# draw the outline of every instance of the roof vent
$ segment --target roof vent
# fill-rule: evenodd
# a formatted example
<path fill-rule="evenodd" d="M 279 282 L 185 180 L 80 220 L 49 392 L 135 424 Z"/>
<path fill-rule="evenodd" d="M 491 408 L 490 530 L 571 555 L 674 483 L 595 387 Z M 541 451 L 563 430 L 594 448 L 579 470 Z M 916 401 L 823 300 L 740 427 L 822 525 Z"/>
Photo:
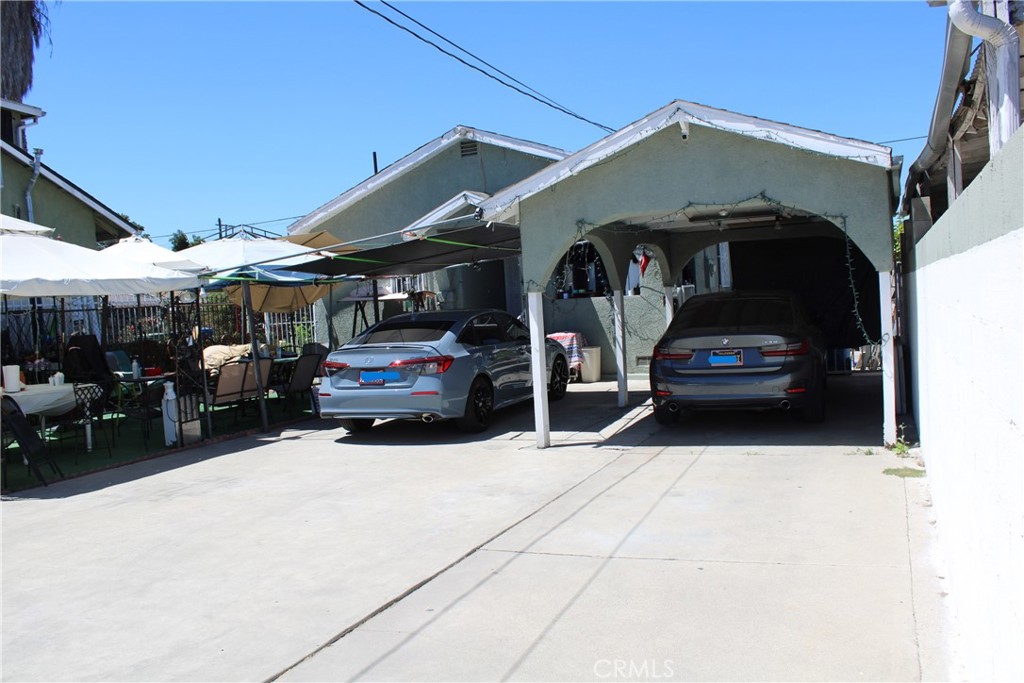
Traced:
<path fill-rule="evenodd" d="M 461 157 L 466 157 L 478 155 L 478 143 L 473 140 L 464 140 L 460 142 L 460 153 Z"/>

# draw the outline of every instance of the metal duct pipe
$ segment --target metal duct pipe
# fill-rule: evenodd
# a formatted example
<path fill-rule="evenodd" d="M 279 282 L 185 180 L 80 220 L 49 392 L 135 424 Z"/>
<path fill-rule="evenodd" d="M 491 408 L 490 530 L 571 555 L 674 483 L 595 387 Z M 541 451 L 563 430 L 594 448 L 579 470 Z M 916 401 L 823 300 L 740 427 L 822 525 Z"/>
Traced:
<path fill-rule="evenodd" d="M 963 33 L 982 39 L 992 50 L 991 59 L 987 65 L 986 74 L 989 112 L 989 139 L 990 157 L 994 158 L 1003 145 L 1007 143 L 1020 125 L 1020 50 L 1019 37 L 1013 26 L 997 18 L 979 13 L 974 3 L 964 0 L 951 0 L 948 12 L 950 21 Z"/>
<path fill-rule="evenodd" d="M 25 193 L 27 216 L 27 221 L 34 224 L 34 208 L 32 202 L 32 191 L 41 171 L 41 157 L 43 153 L 42 149 L 37 148 L 32 151 L 34 155 L 32 164 L 33 168 L 33 173 L 28 183 Z"/>
<path fill-rule="evenodd" d="M 958 88 L 969 70 L 969 58 L 972 38 L 958 29 L 951 21 L 947 21 L 945 56 L 940 79 L 940 86 L 933 112 L 926 145 L 908 171 L 907 185 L 904 193 L 905 201 L 917 179 L 943 154 L 945 149 L 950 118 L 956 98 Z"/>

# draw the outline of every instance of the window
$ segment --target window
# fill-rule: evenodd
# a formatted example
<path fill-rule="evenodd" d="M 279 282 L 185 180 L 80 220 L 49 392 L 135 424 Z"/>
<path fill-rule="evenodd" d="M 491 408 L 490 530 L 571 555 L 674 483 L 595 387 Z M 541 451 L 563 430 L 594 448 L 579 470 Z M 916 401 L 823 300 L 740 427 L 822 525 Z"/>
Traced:
<path fill-rule="evenodd" d="M 351 341 L 353 345 L 388 343 L 419 342 L 432 342 L 440 340 L 451 327 L 454 322 L 449 320 L 421 320 L 390 323 L 384 322 L 368 330 Z"/>

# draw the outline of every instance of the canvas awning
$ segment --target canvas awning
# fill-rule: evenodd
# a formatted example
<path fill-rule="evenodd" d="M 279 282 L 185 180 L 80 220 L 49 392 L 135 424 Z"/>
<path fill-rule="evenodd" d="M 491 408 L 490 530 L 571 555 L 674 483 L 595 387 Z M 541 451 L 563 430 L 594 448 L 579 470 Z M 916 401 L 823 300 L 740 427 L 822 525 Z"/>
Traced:
<path fill-rule="evenodd" d="M 361 275 L 367 277 L 420 274 L 458 265 L 517 256 L 521 251 L 520 233 L 517 227 L 499 223 L 480 222 L 472 219 L 477 225 L 441 231 L 416 239 L 381 247 L 360 250 L 354 253 L 336 255 L 289 267 L 290 270 L 336 276 L 343 275 Z"/>

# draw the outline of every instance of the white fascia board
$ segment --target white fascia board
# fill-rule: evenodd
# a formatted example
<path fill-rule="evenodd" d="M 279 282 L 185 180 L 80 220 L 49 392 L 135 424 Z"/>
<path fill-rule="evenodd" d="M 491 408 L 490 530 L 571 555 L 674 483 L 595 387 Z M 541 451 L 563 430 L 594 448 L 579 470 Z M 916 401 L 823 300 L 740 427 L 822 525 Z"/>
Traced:
<path fill-rule="evenodd" d="M 489 194 L 473 191 L 464 191 L 457 195 L 402 229 L 402 237 L 407 240 L 416 239 L 429 232 L 429 228 L 440 222 L 454 217 L 456 213 L 469 207 L 477 207 L 489 198 Z"/>
<path fill-rule="evenodd" d="M 684 136 L 688 135 L 689 126 L 693 125 L 719 129 L 825 155 L 876 165 L 887 170 L 892 167 L 891 148 L 872 143 L 840 137 L 821 132 L 743 115 L 698 104 L 677 100 L 522 181 L 496 194 L 480 206 L 484 213 L 484 219 L 505 222 L 516 222 L 518 212 L 518 202 L 615 155 L 627 148 L 674 124 L 679 124 Z"/>
<path fill-rule="evenodd" d="M 604 138 L 496 194 L 489 200 L 482 203 L 483 220 L 514 221 L 518 211 L 517 202 L 541 191 L 566 178 L 571 177 L 617 154 L 628 147 L 674 124 L 679 124 L 685 136 L 688 130 L 684 112 L 673 103 L 624 128 L 609 135 Z"/>
<path fill-rule="evenodd" d="M 130 224 L 83 190 L 55 173 L 44 165 L 41 165 L 39 174 L 96 212 L 121 229 L 128 235 L 134 235 L 136 231 Z M 24 165 L 31 168 L 33 159 L 21 150 L 1 140 L 0 142 L 3 151 L 9 154 Z"/>
<path fill-rule="evenodd" d="M 431 141 L 300 219 L 287 228 L 288 234 L 297 234 L 315 231 L 320 224 L 394 180 L 429 160 L 451 145 L 462 140 L 471 140 L 485 143 L 556 161 L 566 158 L 568 152 L 549 146 L 487 132 L 463 126 L 457 126 L 440 137 Z"/>
<path fill-rule="evenodd" d="M 46 115 L 45 111 L 39 108 L 33 106 L 7 99 L 2 99 L 0 102 L 0 108 L 6 109 L 20 113 L 23 117 L 40 118 Z"/>
<path fill-rule="evenodd" d="M 891 148 L 877 144 L 767 120 L 688 102 L 678 101 L 672 104 L 683 108 L 691 124 L 720 129 L 825 155 L 869 164 L 888 170 L 892 167 Z"/>

